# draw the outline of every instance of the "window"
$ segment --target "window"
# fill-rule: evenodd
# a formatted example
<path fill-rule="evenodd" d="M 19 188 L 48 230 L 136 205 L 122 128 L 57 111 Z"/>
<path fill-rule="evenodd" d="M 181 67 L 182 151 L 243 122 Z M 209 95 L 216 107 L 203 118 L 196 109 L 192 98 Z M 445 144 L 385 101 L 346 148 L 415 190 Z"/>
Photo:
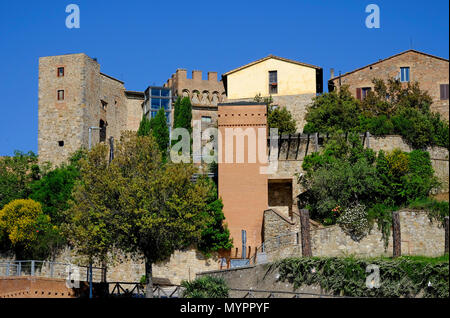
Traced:
<path fill-rule="evenodd" d="M 61 147 L 65 146 L 64 145 L 64 141 L 58 141 L 58 145 Z"/>
<path fill-rule="evenodd" d="M 101 120 L 99 122 L 99 128 L 100 128 L 99 132 L 99 136 L 100 142 L 105 142 L 106 140 L 106 129 L 107 123 L 105 121 Z"/>
<path fill-rule="evenodd" d="M 102 110 L 105 110 L 105 112 L 108 104 L 108 103 L 102 100 L 101 101 L 101 106 Z"/>
<path fill-rule="evenodd" d="M 367 97 L 368 92 L 372 91 L 370 87 L 364 87 L 362 88 L 357 88 L 356 91 L 356 98 L 361 101 L 362 100 Z"/>
<path fill-rule="evenodd" d="M 63 77 L 64 75 L 64 67 L 58 67 L 57 70 L 57 77 Z"/>
<path fill-rule="evenodd" d="M 202 123 L 209 124 L 210 124 L 212 120 L 210 116 L 202 116 L 201 121 L 202 119 Z"/>
<path fill-rule="evenodd" d="M 440 100 L 448 100 L 449 98 L 449 84 L 440 84 Z"/>
<path fill-rule="evenodd" d="M 64 90 L 58 90 L 57 93 L 57 100 L 64 100 Z"/>
<path fill-rule="evenodd" d="M 366 87 L 362 88 L 362 99 L 365 99 L 367 96 L 368 92 L 372 91 L 371 90 L 371 88 L 369 87 Z"/>
<path fill-rule="evenodd" d="M 400 78 L 401 82 L 409 82 L 410 80 L 410 68 L 408 67 L 401 67 L 400 70 Z"/>
<path fill-rule="evenodd" d="M 277 79 L 277 71 L 269 71 L 269 93 L 272 94 L 277 94 L 278 90 Z"/>

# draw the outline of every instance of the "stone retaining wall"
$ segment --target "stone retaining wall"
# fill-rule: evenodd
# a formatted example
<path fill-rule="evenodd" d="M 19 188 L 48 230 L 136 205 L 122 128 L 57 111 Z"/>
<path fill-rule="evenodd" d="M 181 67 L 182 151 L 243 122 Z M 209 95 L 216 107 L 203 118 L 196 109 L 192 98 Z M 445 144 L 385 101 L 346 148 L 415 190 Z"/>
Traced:
<path fill-rule="evenodd" d="M 357 242 L 342 231 L 339 225 L 324 227 L 311 227 L 311 244 L 313 256 L 344 256 L 353 255 L 366 257 L 385 256 L 392 256 L 392 233 L 386 250 L 381 232 L 375 224 L 369 235 Z M 406 209 L 399 212 L 400 216 L 402 247 L 402 255 L 440 256 L 444 253 L 445 237 L 445 231 L 441 224 L 435 221 L 431 222 L 428 217 L 428 212 Z M 302 255 L 300 242 L 295 233 L 300 237 L 300 222 L 297 216 L 290 221 L 271 210 L 266 210 L 264 220 L 265 250 L 270 261 L 287 257 Z"/>

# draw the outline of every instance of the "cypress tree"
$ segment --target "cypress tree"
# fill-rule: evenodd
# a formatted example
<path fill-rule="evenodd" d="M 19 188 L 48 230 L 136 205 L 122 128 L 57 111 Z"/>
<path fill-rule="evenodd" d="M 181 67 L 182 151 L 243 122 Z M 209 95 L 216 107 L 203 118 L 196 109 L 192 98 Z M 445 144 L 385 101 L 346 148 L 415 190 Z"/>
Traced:
<path fill-rule="evenodd" d="M 137 132 L 138 136 L 149 136 L 151 128 L 150 127 L 150 120 L 144 115 L 140 123 L 139 128 Z"/>
<path fill-rule="evenodd" d="M 162 107 L 157 113 L 155 117 L 150 120 L 150 127 L 152 134 L 155 138 L 161 152 L 163 158 L 166 158 L 169 141 L 169 130 L 166 117 L 165 112 Z"/>

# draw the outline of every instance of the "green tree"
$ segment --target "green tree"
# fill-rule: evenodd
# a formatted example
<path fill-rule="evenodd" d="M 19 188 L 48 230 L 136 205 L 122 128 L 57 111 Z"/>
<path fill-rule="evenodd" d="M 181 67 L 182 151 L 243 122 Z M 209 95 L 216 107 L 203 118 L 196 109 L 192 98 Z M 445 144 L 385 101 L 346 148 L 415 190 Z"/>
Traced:
<path fill-rule="evenodd" d="M 295 121 L 292 117 L 291 113 L 284 107 L 279 108 L 277 107 L 270 110 L 268 116 L 268 120 L 267 118 L 269 128 L 278 128 L 279 134 L 294 134 L 296 131 L 296 125 Z"/>
<path fill-rule="evenodd" d="M 211 189 L 203 183 L 190 181 L 195 169 L 192 165 L 167 163 L 163 165 L 157 143 L 153 137 L 142 137 L 132 133 L 124 133 L 116 148 L 116 156 L 108 166 L 107 159 L 107 148 L 103 145 L 97 145 L 89 154 L 87 160 L 81 160 L 82 182 L 77 186 L 74 195 L 74 204 L 71 210 L 74 219 L 68 225 L 73 241 L 81 252 L 85 253 L 92 261 L 99 257 L 107 258 L 107 251 L 112 251 L 116 248 L 126 252 L 144 256 L 146 272 L 146 297 L 153 297 L 152 285 L 152 264 L 159 261 L 167 260 L 175 250 L 199 243 L 205 224 L 211 223 L 211 218 L 207 213 L 205 201 Z"/>
<path fill-rule="evenodd" d="M 174 112 L 174 128 L 183 128 L 187 129 L 191 134 L 192 130 L 192 106 L 189 98 L 187 97 L 183 97 L 178 103 L 178 99 L 174 106 L 175 107 Z"/>
<path fill-rule="evenodd" d="M 32 152 L 24 153 L 19 151 L 15 151 L 13 156 L 0 158 L 0 210 L 6 204 L 13 200 L 27 198 L 31 191 L 31 182 L 40 178 L 40 170 L 38 164 L 38 156 Z"/>
<path fill-rule="evenodd" d="M 348 89 L 348 86 L 344 86 L 337 92 L 325 93 L 313 98 L 313 102 L 307 107 L 307 113 L 305 117 L 307 123 L 304 128 L 304 133 L 314 133 L 318 132 L 323 133 L 331 133 L 341 129 L 345 132 L 356 131 L 359 127 L 358 123 L 361 112 L 359 101 L 352 97 Z"/>
<path fill-rule="evenodd" d="M 267 123 L 269 128 L 277 128 L 279 134 L 294 134 L 296 131 L 296 123 L 291 114 L 289 110 L 286 109 L 286 107 L 277 107 L 273 105 L 273 101 L 272 96 L 266 97 L 262 97 L 260 93 L 254 97 L 254 101 L 262 103 L 266 105 L 267 109 Z"/>
<path fill-rule="evenodd" d="M 3 232 L 2 236 L 7 237 L 13 248 L 18 259 L 43 257 L 47 256 L 51 246 L 56 242 L 52 240 L 58 228 L 51 224 L 50 217 L 44 214 L 40 203 L 29 199 L 18 199 L 12 201 L 3 207 L 0 211 L 0 232 Z"/>
<path fill-rule="evenodd" d="M 150 121 L 147 117 L 146 115 L 143 115 L 137 132 L 138 136 L 149 136 L 151 132 L 151 128 Z"/>
<path fill-rule="evenodd" d="M 167 155 L 169 143 L 169 130 L 165 113 L 165 111 L 162 107 L 157 113 L 155 117 L 150 120 L 150 127 L 152 136 L 154 137 L 158 145 L 160 151 L 164 161 Z"/>
<path fill-rule="evenodd" d="M 202 231 L 200 242 L 198 244 L 198 249 L 208 255 L 211 252 L 218 251 L 222 249 L 231 249 L 233 246 L 232 241 L 230 238 L 230 233 L 225 223 L 225 217 L 223 213 L 223 205 L 222 201 L 218 196 L 217 188 L 214 182 L 208 177 L 199 178 L 199 182 L 205 183 L 205 186 L 209 188 L 210 190 L 206 199 L 207 204 L 206 209 L 207 214 L 211 216 L 211 220 Z"/>

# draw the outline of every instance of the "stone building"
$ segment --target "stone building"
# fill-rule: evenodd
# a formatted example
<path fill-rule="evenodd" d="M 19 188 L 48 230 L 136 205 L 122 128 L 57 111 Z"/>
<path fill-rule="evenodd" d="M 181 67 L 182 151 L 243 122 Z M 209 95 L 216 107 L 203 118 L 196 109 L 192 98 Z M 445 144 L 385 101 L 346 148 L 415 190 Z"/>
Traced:
<path fill-rule="evenodd" d="M 191 78 L 187 78 L 187 69 L 177 69 L 175 73 L 167 81 L 163 86 L 170 88 L 172 93 L 174 103 L 178 97 L 187 97 L 190 99 L 192 106 L 192 119 L 202 121 L 202 127 L 208 127 L 217 123 L 217 104 L 226 101 L 226 96 L 223 82 L 218 80 L 217 72 L 208 72 L 206 81 L 202 79 L 202 71 L 197 70 L 193 70 Z"/>
<path fill-rule="evenodd" d="M 374 86 L 372 82 L 374 78 L 386 80 L 393 78 L 399 79 L 403 83 L 413 82 L 417 81 L 422 89 L 428 91 L 433 100 L 431 108 L 434 112 L 439 112 L 445 119 L 449 120 L 449 60 L 422 52 L 414 50 L 408 50 L 354 70 L 339 76 L 335 77 L 332 71 L 331 78 L 328 83 L 329 91 L 337 90 L 343 85 L 349 85 L 349 89 L 353 96 L 361 100 L 369 90 L 373 90 Z"/>
<path fill-rule="evenodd" d="M 56 56 L 43 57 L 39 59 L 39 112 L 38 152 L 40 162 L 51 162 L 55 164 L 60 164 L 81 147 L 88 148 L 90 130 L 92 143 L 105 142 L 111 137 L 119 138 L 122 130 L 137 130 L 142 114 L 141 105 L 144 99 L 144 93 L 126 91 L 123 82 L 100 72 L 100 66 L 97 61 L 82 53 Z"/>
<path fill-rule="evenodd" d="M 287 108 L 291 113 L 296 122 L 296 127 L 298 132 L 302 132 L 305 122 L 306 106 L 311 103 L 313 97 L 323 92 L 323 71 L 320 67 L 272 55 L 266 57 L 250 63 L 230 71 L 222 75 L 222 79 L 225 88 L 228 101 L 253 101 L 256 95 L 260 94 L 263 97 L 272 97 L 274 105 Z"/>

